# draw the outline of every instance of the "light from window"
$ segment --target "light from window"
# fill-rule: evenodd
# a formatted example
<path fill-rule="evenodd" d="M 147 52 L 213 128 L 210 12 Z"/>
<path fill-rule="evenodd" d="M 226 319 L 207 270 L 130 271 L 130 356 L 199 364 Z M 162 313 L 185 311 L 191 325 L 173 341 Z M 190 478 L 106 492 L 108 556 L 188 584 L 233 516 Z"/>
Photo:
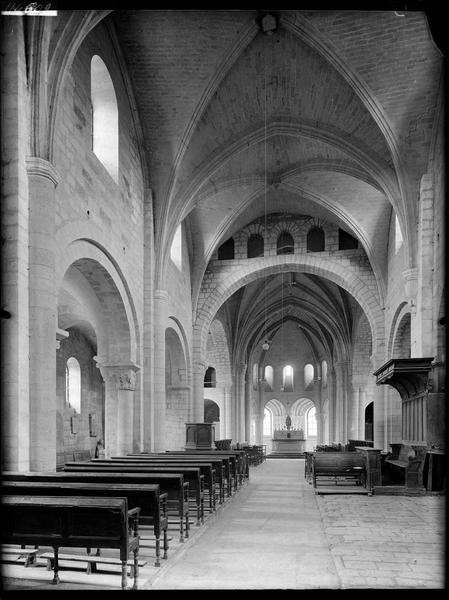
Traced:
<path fill-rule="evenodd" d="M 105 64 L 99 56 L 93 55 L 91 62 L 91 92 L 92 114 L 92 148 L 94 153 L 102 163 L 116 183 L 118 182 L 118 157 L 119 153 L 118 116 L 117 100 L 112 80 Z"/>
<path fill-rule="evenodd" d="M 177 228 L 171 247 L 170 254 L 170 258 L 179 269 L 182 270 L 182 228 L 181 223 Z"/>
<path fill-rule="evenodd" d="M 322 386 L 325 387 L 327 386 L 327 378 L 328 376 L 327 363 L 324 359 L 321 364 L 322 376 Z"/>
<path fill-rule="evenodd" d="M 289 392 L 293 391 L 293 367 L 289 365 L 286 365 L 283 369 L 283 391 L 285 392 Z"/>
<path fill-rule="evenodd" d="M 306 389 L 313 384 L 314 374 L 314 368 L 312 364 L 306 364 L 304 368 L 304 388 Z"/>
<path fill-rule="evenodd" d="M 397 215 L 395 215 L 395 253 L 397 253 L 401 247 L 403 243 L 403 240 L 402 233 L 399 221 Z"/>
<path fill-rule="evenodd" d="M 317 430 L 316 411 L 315 407 L 311 407 L 307 412 L 306 421 L 307 431 L 306 435 L 309 437 L 310 436 L 316 436 L 317 434 Z"/>
<path fill-rule="evenodd" d="M 259 379 L 258 372 L 258 363 L 255 363 L 253 366 L 253 389 L 256 390 L 258 389 L 258 377 Z"/>
<path fill-rule="evenodd" d="M 273 387 L 273 378 L 274 374 L 273 367 L 269 365 L 268 364 L 265 368 L 264 375 L 266 385 L 271 391 Z"/>
<path fill-rule="evenodd" d="M 273 419 L 272 412 L 267 408 L 264 409 L 263 431 L 263 435 L 272 437 L 272 425 Z"/>
<path fill-rule="evenodd" d="M 80 365 L 77 359 L 71 356 L 67 361 L 66 366 L 66 405 L 74 409 L 77 413 L 81 413 L 81 372 Z"/>

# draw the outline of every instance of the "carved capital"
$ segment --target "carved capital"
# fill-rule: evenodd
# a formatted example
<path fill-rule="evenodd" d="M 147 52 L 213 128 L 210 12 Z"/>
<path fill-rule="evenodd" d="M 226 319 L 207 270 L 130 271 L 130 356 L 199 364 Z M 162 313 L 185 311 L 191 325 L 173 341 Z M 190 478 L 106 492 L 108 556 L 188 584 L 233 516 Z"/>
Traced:
<path fill-rule="evenodd" d="M 97 366 L 100 370 L 103 378 L 106 382 L 107 379 L 114 382 L 118 390 L 127 390 L 134 391 L 136 387 L 137 373 L 139 366 L 134 364 L 97 364 Z"/>

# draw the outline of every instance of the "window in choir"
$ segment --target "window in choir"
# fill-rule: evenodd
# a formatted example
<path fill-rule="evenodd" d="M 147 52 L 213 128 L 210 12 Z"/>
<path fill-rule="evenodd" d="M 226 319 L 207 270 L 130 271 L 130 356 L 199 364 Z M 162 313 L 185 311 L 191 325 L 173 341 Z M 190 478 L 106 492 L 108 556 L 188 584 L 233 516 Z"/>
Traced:
<path fill-rule="evenodd" d="M 288 392 L 292 392 L 293 390 L 293 367 L 289 365 L 286 365 L 283 369 L 283 384 L 281 390 L 281 391 Z"/>
<path fill-rule="evenodd" d="M 180 270 L 182 270 L 182 224 L 179 224 L 175 233 L 171 247 L 170 253 L 170 257 L 173 262 L 178 268 Z"/>
<path fill-rule="evenodd" d="M 397 215 L 395 215 L 395 253 L 397 253 L 402 246 L 403 244 L 403 238 L 401 229 L 399 221 Z"/>
<path fill-rule="evenodd" d="M 213 367 L 209 367 L 206 371 L 204 378 L 204 387 L 211 388 L 215 388 L 216 386 L 216 372 L 214 368 Z"/>
<path fill-rule="evenodd" d="M 71 356 L 67 361 L 66 366 L 66 405 L 71 408 L 75 409 L 77 413 L 81 413 L 81 370 L 80 365 L 77 359 Z"/>
<path fill-rule="evenodd" d="M 304 389 L 308 389 L 313 386 L 314 373 L 314 369 L 313 365 L 309 363 L 304 366 Z"/>
<path fill-rule="evenodd" d="M 324 359 L 321 364 L 322 376 L 322 387 L 327 387 L 328 372 L 327 363 Z"/>
<path fill-rule="evenodd" d="M 252 258 L 262 256 L 264 255 L 264 238 L 259 234 L 253 234 L 248 238 L 247 245 L 247 257 Z"/>
<path fill-rule="evenodd" d="M 234 246 L 234 239 L 231 237 L 221 245 L 218 249 L 218 260 L 230 260 L 234 259 L 234 253 L 235 255 Z"/>
<path fill-rule="evenodd" d="M 283 231 L 279 236 L 277 240 L 277 255 L 286 254 L 294 254 L 294 241 L 292 235 L 286 231 Z"/>
<path fill-rule="evenodd" d="M 273 367 L 269 365 L 266 365 L 264 370 L 265 388 L 268 391 L 272 391 L 273 387 L 273 380 L 274 374 Z"/>
<path fill-rule="evenodd" d="M 253 384 L 253 390 L 257 390 L 258 388 L 258 378 L 259 380 L 258 373 L 258 363 L 255 363 L 253 366 L 253 378 L 252 376 Z"/>
<path fill-rule="evenodd" d="M 339 250 L 343 250 L 356 249 L 358 248 L 358 240 L 345 231 L 339 228 L 338 233 L 338 238 Z"/>
<path fill-rule="evenodd" d="M 92 150 L 117 184 L 118 180 L 119 150 L 119 134 L 118 111 L 117 101 L 113 83 L 108 70 L 102 59 L 98 55 L 93 55 L 91 62 L 91 96 L 92 118 Z"/>
<path fill-rule="evenodd" d="M 325 247 L 325 236 L 324 231 L 321 227 L 315 226 L 310 229 L 307 234 L 307 239 L 306 244 L 308 252 L 319 252 L 324 251 Z"/>
<path fill-rule="evenodd" d="M 317 434 L 317 428 L 316 411 L 315 407 L 312 407 L 307 411 L 306 416 L 306 426 L 307 434 L 306 432 L 307 437 L 312 436 L 316 436 Z"/>
<path fill-rule="evenodd" d="M 269 408 L 265 408 L 264 410 L 263 431 L 263 435 L 266 436 L 272 437 L 273 431 L 273 416 L 271 411 Z"/>

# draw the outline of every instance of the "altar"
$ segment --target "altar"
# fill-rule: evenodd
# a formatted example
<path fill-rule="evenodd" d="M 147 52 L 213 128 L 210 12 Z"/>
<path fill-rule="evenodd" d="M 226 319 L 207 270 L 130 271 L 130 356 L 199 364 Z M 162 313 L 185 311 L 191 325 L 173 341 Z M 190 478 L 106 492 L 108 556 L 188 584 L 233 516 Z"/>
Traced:
<path fill-rule="evenodd" d="M 301 429 L 281 429 L 273 431 L 272 446 L 273 452 L 292 453 L 304 452 L 305 442 L 304 431 Z"/>

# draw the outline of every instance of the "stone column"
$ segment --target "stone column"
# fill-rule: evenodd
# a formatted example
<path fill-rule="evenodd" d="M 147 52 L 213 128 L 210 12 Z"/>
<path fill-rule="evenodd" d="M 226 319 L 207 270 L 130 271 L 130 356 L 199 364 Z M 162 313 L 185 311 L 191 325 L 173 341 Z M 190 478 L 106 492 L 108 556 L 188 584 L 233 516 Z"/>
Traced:
<path fill-rule="evenodd" d="M 56 366 L 55 339 L 57 324 L 57 293 L 55 287 L 55 189 L 58 183 L 58 176 L 53 166 L 47 161 L 37 157 L 28 157 L 26 161 L 29 183 L 29 343 L 30 421 L 30 470 L 35 471 L 52 470 L 56 468 Z"/>
<path fill-rule="evenodd" d="M 418 242 L 418 276 L 416 300 L 416 318 L 411 320 L 415 322 L 415 329 L 416 337 L 411 352 L 411 357 L 434 357 L 434 323 L 433 314 L 434 246 L 434 191 L 433 178 L 431 174 L 426 174 L 421 177 L 419 211 Z"/>
<path fill-rule="evenodd" d="M 144 237 L 145 241 L 144 248 L 144 304 L 143 313 L 144 317 L 143 334 L 143 370 L 141 378 L 141 385 L 143 389 L 141 415 L 142 413 L 141 428 L 143 451 L 154 451 L 154 399 L 155 395 L 154 390 L 154 232 L 153 209 L 153 196 L 151 188 L 146 188 L 144 195 Z"/>
<path fill-rule="evenodd" d="M 133 419 L 134 392 L 136 388 L 136 375 L 138 367 L 132 364 L 97 364 L 105 383 L 105 456 L 109 457 L 118 454 L 125 454 L 133 451 L 134 434 Z"/>
<path fill-rule="evenodd" d="M 165 335 L 167 322 L 168 300 L 168 294 L 165 290 L 157 289 L 154 295 L 154 395 L 153 399 L 154 421 L 154 451 L 158 452 L 166 450 L 166 394 Z"/>
<path fill-rule="evenodd" d="M 321 412 L 316 411 L 317 427 L 317 444 L 323 444 L 324 442 L 324 414 Z"/>
<path fill-rule="evenodd" d="M 236 391 L 235 399 L 236 421 L 236 427 L 237 437 L 239 442 L 245 441 L 245 382 L 247 365 L 245 363 L 241 363 L 238 369 Z"/>
<path fill-rule="evenodd" d="M 24 159 L 29 150 L 29 106 L 27 102 L 18 102 L 19 93 L 27 97 L 27 62 L 25 58 L 24 26 L 26 19 L 19 17 L 1 17 L 0 22 L 1 33 L 2 67 L 0 71 L 0 82 L 2 103 L 1 118 L 2 152 L 1 210 L 2 216 L 2 245 L 0 254 L 2 279 L 2 308 L 10 314 L 10 318 L 2 318 L 0 339 L 1 343 L 1 451 L 2 469 L 24 472 L 30 470 L 29 323 L 29 273 L 28 269 L 29 247 L 29 207 L 28 178 Z"/>
<path fill-rule="evenodd" d="M 336 403 L 335 394 L 336 381 L 335 378 L 335 370 L 332 364 L 329 369 L 328 374 L 328 444 L 331 444 L 335 439 L 335 401 Z"/>
<path fill-rule="evenodd" d="M 206 369 L 206 365 L 203 361 L 196 359 L 193 363 L 193 422 L 198 423 L 204 423 L 204 378 Z"/>
<path fill-rule="evenodd" d="M 348 371 L 349 363 L 346 361 L 339 361 L 335 363 L 336 377 L 336 422 L 337 426 L 336 433 L 337 443 L 345 444 L 347 440 L 349 410 L 348 401 Z"/>
<path fill-rule="evenodd" d="M 251 434 L 251 378 L 247 376 L 245 383 L 245 438 L 250 444 Z"/>
<path fill-rule="evenodd" d="M 223 439 L 232 439 L 232 429 L 231 414 L 232 410 L 231 408 L 232 400 L 232 396 L 230 391 L 228 387 L 223 388 L 223 403 L 225 410 L 225 414 L 221 419 L 224 423 L 224 428 Z"/>

